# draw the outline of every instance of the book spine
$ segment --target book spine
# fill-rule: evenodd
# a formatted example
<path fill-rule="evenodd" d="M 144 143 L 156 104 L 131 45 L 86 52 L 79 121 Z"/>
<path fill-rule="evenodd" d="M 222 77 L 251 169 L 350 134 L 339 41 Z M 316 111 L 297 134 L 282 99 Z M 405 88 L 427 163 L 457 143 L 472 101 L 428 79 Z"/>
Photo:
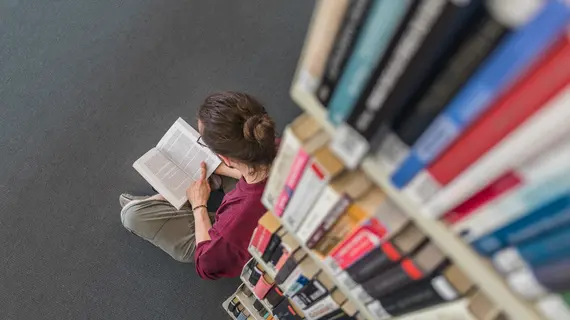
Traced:
<path fill-rule="evenodd" d="M 462 221 L 451 226 L 452 231 L 462 236 L 466 241 L 471 242 L 483 236 L 501 228 L 520 218 L 531 214 L 532 218 L 537 215 L 532 214 L 536 209 L 540 211 L 542 207 L 554 201 L 559 197 L 566 195 L 570 190 L 570 183 L 565 177 L 570 170 L 570 165 L 566 160 L 570 153 L 570 143 L 566 142 L 567 147 L 550 150 L 534 161 L 518 169 L 519 177 L 525 182 L 521 187 L 506 194 L 496 201 L 486 206 Z M 490 246 L 493 240 L 484 246 Z M 556 157 L 561 156 L 565 158 Z"/>
<path fill-rule="evenodd" d="M 312 234 L 309 239 L 306 243 L 308 248 L 313 249 L 325 235 L 333 226 L 335 223 L 348 208 L 351 202 L 347 196 L 343 196 L 337 204 L 324 219 L 323 221 Z"/>
<path fill-rule="evenodd" d="M 539 311 L 545 318 L 549 320 L 570 319 L 570 310 L 568 306 L 560 296 L 555 294 L 551 294 L 542 298 L 536 303 L 536 307 Z"/>
<path fill-rule="evenodd" d="M 412 259 L 405 258 L 400 263 L 400 264 L 383 272 L 375 277 L 362 284 L 362 286 L 369 295 L 377 299 L 395 290 L 395 289 L 403 287 L 415 280 L 419 280 L 425 276 L 422 270 L 416 265 Z"/>
<path fill-rule="evenodd" d="M 505 193 L 521 186 L 523 180 L 517 175 L 516 171 L 509 171 L 475 194 L 467 200 L 454 208 L 443 215 L 442 220 L 448 224 L 454 224 L 461 221 L 477 210 L 497 199 L 505 194 Z"/>
<path fill-rule="evenodd" d="M 337 302 L 336 303 L 330 294 L 310 307 L 303 311 L 307 319 L 319 319 L 331 313 L 340 308 Z"/>
<path fill-rule="evenodd" d="M 570 40 L 566 37 L 561 37 L 533 66 L 530 71 L 523 77 L 494 103 L 487 112 L 444 152 L 425 172 L 423 183 L 431 186 L 434 192 L 448 184 L 499 142 L 535 113 L 545 106 L 552 97 L 570 83 Z M 411 195 L 423 204 L 427 199 L 421 199 L 422 194 Z M 419 189 L 426 188 L 420 185 Z M 409 185 L 414 185 L 413 180 Z"/>
<path fill-rule="evenodd" d="M 326 218 L 329 213 L 335 208 L 341 199 L 342 196 L 331 187 L 327 185 L 312 207 L 303 223 L 301 225 L 296 233 L 298 237 L 304 243 L 308 242 L 313 234 Z"/>
<path fill-rule="evenodd" d="M 258 225 L 258 227 L 256 227 L 260 229 L 259 242 L 257 248 L 262 256 L 270 242 L 272 235 L 270 231 L 261 225 Z"/>
<path fill-rule="evenodd" d="M 327 105 L 350 55 L 353 51 L 356 41 L 371 4 L 373 0 L 356 0 L 351 2 L 343 23 L 339 31 L 336 36 L 335 42 L 326 64 L 324 74 L 317 90 L 317 97 L 325 106 Z"/>
<path fill-rule="evenodd" d="M 280 259 L 284 254 L 284 250 L 280 243 L 274 251 L 268 260 L 269 266 L 270 267 L 276 268 L 276 265 Z"/>
<path fill-rule="evenodd" d="M 566 107 L 570 102 L 570 84 L 543 108 L 483 156 L 467 170 L 465 171 L 450 184 L 444 188 L 421 207 L 422 214 L 432 217 L 437 217 L 459 204 L 506 172 L 516 167 L 523 162 L 539 154 L 555 141 L 563 138 L 570 128 L 566 125 L 570 119 L 570 109 Z M 529 145 L 534 146 L 529 149 Z"/>
<path fill-rule="evenodd" d="M 366 224 L 360 226 L 330 253 L 330 255 L 341 269 L 345 270 L 356 261 L 381 244 L 386 235 L 386 228 L 381 223 L 374 219 L 370 219 Z"/>
<path fill-rule="evenodd" d="M 304 220 L 308 212 L 311 208 L 330 178 L 319 164 L 315 161 L 311 161 L 304 173 L 298 184 L 295 192 L 283 214 L 283 222 L 287 224 L 292 231 L 296 231 Z"/>
<path fill-rule="evenodd" d="M 535 18 L 518 29 L 503 41 L 446 107 L 416 142 L 407 158 L 397 170 L 391 176 L 392 183 L 398 188 L 403 188 L 421 171 L 443 152 L 460 134 L 488 108 L 493 100 L 519 76 L 524 73 L 529 64 L 537 58 L 544 47 L 550 44 L 563 30 L 570 18 L 570 7 L 562 1 L 549 1 Z M 535 10 L 540 6 L 533 2 L 529 2 L 514 8 L 513 12 L 523 12 L 526 17 L 531 18 Z"/>
<path fill-rule="evenodd" d="M 292 255 L 291 255 L 283 265 L 278 271 L 275 277 L 275 281 L 280 285 L 285 283 L 291 274 L 296 270 L 297 264 Z M 281 288 L 285 288 L 284 286 Z"/>
<path fill-rule="evenodd" d="M 309 281 L 303 274 L 300 274 L 297 278 L 293 280 L 287 288 L 285 291 L 285 287 L 283 287 L 284 291 L 284 294 L 290 297 L 294 296 L 297 292 L 303 288 Z"/>
<path fill-rule="evenodd" d="M 296 294 L 291 298 L 302 310 L 306 309 L 312 305 L 317 301 L 326 295 L 327 295 L 328 291 L 317 279 L 311 281 Z"/>
<path fill-rule="evenodd" d="M 353 107 L 365 86 L 375 66 L 379 61 L 388 46 L 389 42 L 397 28 L 399 22 L 404 15 L 411 1 L 407 0 L 397 1 L 386 1 L 374 0 L 371 10 L 367 18 L 352 55 L 349 60 L 345 69 L 331 98 L 329 106 L 329 118 L 333 124 L 337 125 L 344 121 Z"/>
<path fill-rule="evenodd" d="M 335 36 L 341 25 L 350 0 L 337 0 L 335 1 L 319 1 L 317 7 L 315 17 L 312 23 L 307 41 L 307 45 L 303 53 L 303 58 L 301 70 L 299 72 L 299 78 L 297 83 L 305 90 L 309 92 L 315 92 L 320 81 L 323 75 L 326 61 L 333 46 Z"/>
<path fill-rule="evenodd" d="M 249 246 L 255 248 L 258 252 L 259 250 L 258 248 L 259 246 L 260 237 L 262 232 L 262 227 L 259 226 L 255 228 Z"/>
<path fill-rule="evenodd" d="M 281 217 L 301 178 L 308 162 L 310 157 L 308 153 L 301 148 L 299 149 L 292 166 L 290 170 L 284 186 L 275 204 L 275 216 Z"/>
<path fill-rule="evenodd" d="M 406 287 L 405 289 L 396 291 L 389 295 L 383 297 L 379 300 L 376 300 L 368 305 L 368 309 L 374 314 L 381 319 L 385 319 L 433 306 L 448 301 L 452 301 L 460 297 L 455 288 L 450 284 L 444 276 L 439 275 L 432 278 L 425 279 Z"/>
<path fill-rule="evenodd" d="M 271 257 L 278 248 L 280 244 L 281 240 L 279 236 L 276 234 L 272 234 L 270 238 L 270 240 L 265 250 L 263 251 L 262 258 L 263 261 L 268 262 Z"/>
<path fill-rule="evenodd" d="M 486 256 L 490 256 L 499 250 L 510 245 L 516 245 L 533 239 L 541 235 L 552 231 L 558 228 L 570 225 L 570 194 L 567 194 L 551 202 L 541 206 L 537 209 L 522 217 L 513 221 L 509 224 L 473 241 L 471 244 L 476 251 L 482 255 Z"/>
<path fill-rule="evenodd" d="M 371 138 L 381 123 L 391 124 L 398 113 L 407 113 L 408 104 L 416 95 L 420 94 L 441 67 L 441 62 L 449 59 L 450 51 L 463 33 L 465 25 L 471 21 L 471 17 L 482 5 L 482 1 L 468 1 L 459 3 L 455 1 L 428 1 L 418 9 L 418 16 L 410 24 L 393 56 L 391 61 L 368 93 L 365 101 L 366 109 L 355 122 L 355 128 L 367 139 Z"/>
<path fill-rule="evenodd" d="M 473 32 L 466 37 L 452 57 L 448 61 L 423 95 L 415 103 L 411 103 L 411 112 L 401 113 L 399 123 L 395 123 L 386 138 L 378 145 L 378 159 L 390 172 L 394 171 L 401 163 L 409 153 L 409 149 L 460 88 L 462 84 L 466 82 L 476 69 L 498 44 L 509 30 L 505 23 L 492 16 L 490 12 L 485 12 L 481 20 L 474 28 Z"/>
<path fill-rule="evenodd" d="M 358 283 L 363 283 L 378 274 L 389 268 L 394 266 L 402 257 L 400 250 L 389 241 L 383 243 L 376 249 L 349 267 L 347 271 L 353 280 Z"/>
<path fill-rule="evenodd" d="M 493 257 L 493 262 L 497 269 L 503 273 L 509 273 L 520 267 L 529 266 L 534 268 L 543 265 L 570 258 L 570 231 L 564 229 L 556 231 L 551 234 L 545 234 L 537 239 L 523 243 L 515 247 L 507 248 L 496 253 Z M 566 227 L 569 225 L 566 221 Z"/>
<path fill-rule="evenodd" d="M 290 127 L 286 127 L 280 146 L 279 150 L 271 168 L 270 175 L 267 181 L 262 197 L 262 203 L 270 210 L 275 211 L 276 206 L 276 202 L 279 197 L 281 192 L 284 188 L 287 177 L 287 174 L 290 170 L 293 164 L 301 146 L 301 142 L 295 136 Z"/>

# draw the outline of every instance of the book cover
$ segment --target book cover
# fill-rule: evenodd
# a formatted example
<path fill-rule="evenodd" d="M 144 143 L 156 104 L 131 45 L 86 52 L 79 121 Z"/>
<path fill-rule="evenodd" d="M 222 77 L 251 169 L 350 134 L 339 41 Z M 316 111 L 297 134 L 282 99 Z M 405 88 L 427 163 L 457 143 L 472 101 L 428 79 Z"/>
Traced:
<path fill-rule="evenodd" d="M 316 96 L 324 106 L 328 105 L 332 93 L 352 52 L 359 34 L 362 26 L 373 1 L 371 0 L 357 0 L 351 1 L 343 22 L 335 38 L 333 47 L 326 63 L 324 74 L 316 92 Z"/>
<path fill-rule="evenodd" d="M 298 117 L 290 124 L 286 127 L 279 145 L 279 149 L 271 167 L 270 172 L 262 197 L 262 202 L 267 209 L 274 211 L 276 201 L 284 187 L 287 174 L 290 170 L 301 145 L 303 143 L 322 129 L 319 123 L 312 117 L 305 113 Z"/>
<path fill-rule="evenodd" d="M 276 268 L 276 266 L 279 261 L 286 251 L 281 244 L 279 244 L 272 254 L 268 261 L 267 261 L 270 267 L 272 267 Z"/>
<path fill-rule="evenodd" d="M 274 281 L 267 274 L 263 274 L 260 278 L 258 282 L 256 284 L 253 290 L 253 292 L 258 299 L 263 299 L 269 291 L 273 285 Z"/>
<path fill-rule="evenodd" d="M 318 2 L 306 41 L 306 46 L 303 50 L 301 68 L 299 71 L 299 78 L 297 82 L 305 90 L 309 92 L 315 92 L 324 72 L 326 62 L 334 43 L 335 36 L 341 25 L 349 4 L 349 0 L 323 0 Z"/>
<path fill-rule="evenodd" d="M 310 137 L 298 150 L 287 176 L 285 183 L 275 203 L 274 210 L 274 214 L 281 217 L 293 194 L 305 169 L 312 153 L 323 146 L 328 142 L 329 137 L 327 133 L 323 131 L 319 131 L 314 135 Z"/>
<path fill-rule="evenodd" d="M 310 319 L 321 319 L 332 313 L 339 309 L 342 303 L 346 302 L 346 297 L 337 289 L 332 292 L 324 298 L 305 310 L 304 311 L 305 316 Z"/>
<path fill-rule="evenodd" d="M 352 231 L 354 230 L 359 223 L 371 217 L 377 209 L 380 204 L 384 201 L 385 195 L 380 188 L 374 187 L 367 192 L 363 197 L 355 200 L 341 217 L 334 225 L 315 246 L 314 250 L 325 256 L 342 240 Z"/>
<path fill-rule="evenodd" d="M 557 230 L 570 226 L 570 192 L 550 202 L 543 204 L 540 207 L 500 228 L 473 241 L 471 244 L 476 251 L 481 255 L 489 257 L 499 250 L 509 246 L 518 245 L 532 240 Z"/>
<path fill-rule="evenodd" d="M 273 286 L 266 295 L 265 299 L 269 304 L 272 308 L 274 308 L 282 302 L 285 298 L 283 293 L 278 286 Z"/>
<path fill-rule="evenodd" d="M 540 55 L 542 51 L 562 33 L 570 18 L 570 8 L 564 1 L 550 1 L 542 7 L 540 1 L 530 1 L 518 5 L 512 6 L 511 13 L 518 16 L 522 25 L 511 34 L 505 38 L 446 107 L 444 111 L 435 119 L 413 146 L 411 152 L 398 169 L 391 176 L 392 183 L 398 188 L 403 188 L 422 170 L 434 160 L 474 121 L 486 110 L 499 94 L 511 85 L 513 81 L 523 74 L 532 62 Z M 527 24 L 525 20 L 530 20 Z"/>
<path fill-rule="evenodd" d="M 297 306 L 303 310 L 307 309 L 309 307 L 319 300 L 327 295 L 334 287 L 334 283 L 325 273 L 321 272 L 312 280 L 294 295 L 291 299 Z"/>
<path fill-rule="evenodd" d="M 424 90 L 441 69 L 443 61 L 449 60 L 457 44 L 465 35 L 465 30 L 473 23 L 474 15 L 483 8 L 482 1 L 466 1 L 460 2 L 439 0 L 426 2 L 420 5 L 415 18 L 410 23 L 407 30 L 403 34 L 399 45 L 395 50 L 391 60 L 375 81 L 371 81 L 362 97 L 362 101 L 365 105 L 365 110 L 352 124 L 366 138 L 370 140 L 382 122 L 388 125 L 393 123 L 395 117 L 400 113 L 408 114 L 408 106 L 413 98 Z"/>
<path fill-rule="evenodd" d="M 427 169 L 422 179 L 426 179 L 425 183 L 429 184 L 435 192 L 448 184 L 465 170 L 484 154 L 539 110 L 547 105 L 547 102 L 551 99 L 570 82 L 570 41 L 567 36 L 561 36 L 533 65 L 526 74 L 517 81 L 512 87 L 499 97 L 480 118 L 476 121 L 434 162 Z M 420 204 L 428 199 L 422 199 L 418 196 Z"/>
<path fill-rule="evenodd" d="M 453 224 L 458 222 L 469 216 L 472 213 L 505 194 L 507 192 L 521 186 L 522 182 L 521 178 L 519 178 L 515 171 L 508 171 L 492 182 L 487 186 L 476 193 L 468 199 L 443 215 L 442 220 L 448 224 Z"/>
<path fill-rule="evenodd" d="M 285 295 L 292 296 L 296 293 L 305 285 L 309 282 L 309 279 L 313 278 L 318 272 L 320 270 L 314 261 L 310 258 L 306 258 L 301 261 L 297 267 L 291 273 L 283 283 L 281 286 Z"/>
<path fill-rule="evenodd" d="M 473 286 L 469 279 L 460 272 L 457 267 L 451 265 L 441 274 L 437 274 L 432 277 L 426 278 L 412 284 L 383 297 L 367 305 L 370 311 L 382 319 L 400 315 L 446 302 L 456 300 L 471 290 Z"/>
<path fill-rule="evenodd" d="M 526 267 L 515 271 L 507 275 L 506 279 L 511 289 L 524 298 L 529 300 L 533 300 L 545 295 L 550 292 L 557 293 L 564 292 L 570 290 L 570 274 L 568 271 L 570 268 L 570 259 L 563 259 L 550 264 L 537 266 L 536 268 L 532 268 Z"/>
<path fill-rule="evenodd" d="M 326 186 L 321 194 L 318 198 L 304 221 L 299 228 L 296 233 L 300 240 L 306 243 L 317 233 L 324 233 L 331 227 L 331 223 L 325 223 L 329 215 L 334 215 L 338 206 L 345 207 L 349 206 L 343 204 L 346 198 L 351 199 L 358 198 L 372 186 L 372 182 L 367 177 L 364 172 L 358 170 L 354 171 L 346 171 L 331 181 L 330 185 Z M 338 215 L 334 220 L 338 219 Z"/>
<path fill-rule="evenodd" d="M 283 222 L 289 226 L 290 230 L 296 231 L 299 227 L 312 207 L 315 201 L 329 181 L 337 175 L 341 173 L 344 168 L 342 163 L 332 152 L 326 145 L 315 152 L 313 156 L 309 161 L 292 197 L 283 214 Z"/>
<path fill-rule="evenodd" d="M 493 256 L 493 263 L 500 272 L 504 273 L 508 273 L 520 268 L 524 268 L 525 266 L 536 267 L 543 265 L 570 258 L 570 230 L 565 226 L 560 226 L 561 229 L 555 231 L 544 235 L 534 240 L 522 243 L 516 246 L 504 249 L 500 251 Z"/>
<path fill-rule="evenodd" d="M 358 283 L 363 283 L 378 274 L 393 266 L 404 257 L 411 254 L 427 241 L 426 236 L 413 224 L 409 224 L 399 233 L 389 240 L 383 243 L 377 248 L 373 250 L 365 256 L 347 268 L 346 270 L 353 280 Z"/>
<path fill-rule="evenodd" d="M 462 236 L 466 241 L 471 242 L 483 236 L 503 227 L 516 220 L 527 215 L 561 196 L 568 193 L 570 189 L 570 182 L 566 177 L 567 172 L 570 172 L 570 164 L 567 160 L 570 155 L 570 141 L 561 140 L 562 145 L 552 147 L 517 169 L 519 175 L 526 183 L 517 189 L 507 193 L 502 197 L 482 208 L 465 219 L 451 226 L 452 231 Z M 541 133 L 548 135 L 548 131 L 541 131 Z M 537 146 L 544 147 L 543 143 Z"/>
<path fill-rule="evenodd" d="M 374 67 L 380 60 L 388 46 L 389 42 L 410 5 L 411 1 L 407 0 L 397 1 L 386 1 L 374 0 L 367 18 L 358 39 L 351 57 L 349 59 L 336 88 L 332 95 L 330 102 L 328 106 L 329 112 L 329 119 L 333 124 L 337 125 L 344 121 L 355 104 L 371 74 Z"/>
<path fill-rule="evenodd" d="M 275 279 L 276 283 L 280 285 L 286 280 L 297 267 L 298 265 L 307 255 L 303 250 L 298 250 L 292 253 L 282 267 L 278 269 Z"/>
<path fill-rule="evenodd" d="M 570 85 L 549 101 L 547 105 L 536 113 L 529 119 L 484 155 L 467 170 L 434 196 L 425 204 L 421 206 L 421 213 L 427 216 L 436 217 L 454 207 L 504 173 L 518 166 L 522 163 L 542 153 L 557 141 L 564 141 L 565 136 L 570 128 L 566 125 L 570 119 L 570 109 L 566 107 L 570 102 Z"/>
<path fill-rule="evenodd" d="M 266 248 L 263 252 L 262 256 L 262 260 L 268 263 L 270 259 L 277 250 L 279 248 L 281 241 L 281 237 L 285 234 L 285 230 L 283 229 L 279 229 L 279 230 L 271 235 L 270 240 Z"/>
<path fill-rule="evenodd" d="M 378 145 L 378 160 L 386 167 L 388 172 L 392 172 L 398 167 L 408 154 L 410 147 L 417 140 L 443 108 L 475 71 L 486 57 L 493 51 L 500 41 L 511 29 L 510 22 L 502 11 L 510 9 L 492 4 L 503 0 L 485 1 L 486 6 L 481 14 L 476 14 L 475 21 L 469 23 L 470 27 L 465 31 L 456 50 L 449 50 L 454 54 L 443 62 L 444 65 L 439 68 L 439 72 L 431 84 L 427 85 L 425 91 L 417 94 L 414 101 L 409 102 L 409 111 L 399 113 L 388 132 Z"/>
<path fill-rule="evenodd" d="M 258 246 L 256 247 L 259 251 L 262 256 L 267 248 L 271 240 L 273 234 L 275 233 L 280 229 L 281 225 L 278 219 L 269 212 L 266 212 L 260 219 L 258 223 L 258 227 L 260 231 Z"/>
<path fill-rule="evenodd" d="M 363 283 L 362 287 L 371 297 L 378 298 L 394 291 L 395 289 L 403 287 L 415 281 L 422 279 L 432 273 L 446 264 L 446 259 L 442 252 L 432 243 L 426 243 L 413 255 L 408 258 L 403 258 L 399 264 L 393 267 L 388 269 Z"/>

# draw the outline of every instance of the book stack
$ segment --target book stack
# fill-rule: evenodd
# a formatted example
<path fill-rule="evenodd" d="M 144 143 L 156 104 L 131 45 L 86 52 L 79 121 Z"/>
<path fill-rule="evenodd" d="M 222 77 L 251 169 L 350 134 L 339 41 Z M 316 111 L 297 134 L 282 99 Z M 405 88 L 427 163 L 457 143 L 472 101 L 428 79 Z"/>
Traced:
<path fill-rule="evenodd" d="M 346 0 L 320 0 L 317 4 L 292 88 L 292 97 L 306 112 L 285 128 L 279 152 L 270 173 L 262 201 L 269 211 L 261 220 L 249 248 L 256 262 L 250 268 L 273 279 L 270 284 L 309 319 L 328 318 L 312 313 L 310 307 L 325 296 L 335 299 L 337 308 L 348 305 L 355 311 L 345 319 L 570 319 L 570 221 L 570 96 L 570 2 L 563 0 Z"/>

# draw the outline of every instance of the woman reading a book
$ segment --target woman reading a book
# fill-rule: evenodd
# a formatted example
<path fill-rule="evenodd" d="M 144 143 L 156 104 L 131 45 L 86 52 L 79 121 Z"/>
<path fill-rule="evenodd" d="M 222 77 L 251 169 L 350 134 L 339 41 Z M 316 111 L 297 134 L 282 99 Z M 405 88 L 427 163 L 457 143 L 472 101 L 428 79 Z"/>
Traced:
<path fill-rule="evenodd" d="M 261 198 L 272 162 L 276 155 L 275 134 L 274 122 L 260 103 L 247 94 L 234 92 L 223 92 L 207 97 L 198 112 L 198 130 L 201 135 L 199 142 L 205 144 L 221 158 L 222 164 L 215 170 L 216 174 L 239 179 L 234 190 L 225 195 L 216 213 L 209 213 L 207 206 L 211 188 L 206 177 L 206 168 L 203 162 L 201 178 L 190 186 L 187 191 L 189 205 L 178 210 L 168 202 L 159 194 L 147 197 L 122 194 L 119 199 L 122 206 L 121 217 L 123 225 L 132 232 L 155 245 L 177 260 L 183 262 L 195 262 L 197 272 L 203 279 L 214 279 L 239 276 L 243 266 L 251 256 L 247 249 L 251 237 L 259 219 L 266 211 L 261 202 Z"/>

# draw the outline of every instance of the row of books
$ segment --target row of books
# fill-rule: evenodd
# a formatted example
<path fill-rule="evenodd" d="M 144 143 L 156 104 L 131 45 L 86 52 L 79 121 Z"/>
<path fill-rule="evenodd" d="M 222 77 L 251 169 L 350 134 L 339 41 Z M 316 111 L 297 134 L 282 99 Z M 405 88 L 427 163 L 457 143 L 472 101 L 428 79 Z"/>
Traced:
<path fill-rule="evenodd" d="M 260 220 L 251 242 L 252 247 L 262 259 L 261 263 L 254 262 L 248 267 L 251 271 L 248 278 L 258 298 L 266 300 L 269 305 L 275 306 L 285 297 L 289 297 L 292 303 L 296 307 L 310 319 L 328 319 L 327 316 L 345 319 L 366 319 L 337 287 L 330 277 L 335 277 L 345 284 L 354 298 L 365 302 L 369 311 L 379 319 L 387 319 L 448 302 L 450 308 L 441 308 L 430 314 L 434 319 L 453 313 L 454 319 L 503 319 L 500 311 L 481 294 L 477 293 L 471 282 L 452 264 L 412 225 L 405 226 L 397 237 L 371 250 L 355 262 L 337 270 L 338 274 L 326 274 L 294 239 L 271 213 L 267 213 Z M 360 237 L 363 231 L 369 229 L 359 227 L 347 240 L 341 241 L 336 250 L 355 249 L 352 238 L 362 243 L 367 241 Z M 262 267 L 271 268 L 276 274 L 275 279 L 271 279 Z M 332 315 L 315 313 L 315 310 L 331 312 Z M 343 258 L 355 252 L 350 251 L 338 257 Z M 379 239 L 375 230 L 373 238 Z M 328 308 L 321 307 L 326 303 Z M 331 299 L 337 303 L 332 304 Z"/>
<path fill-rule="evenodd" d="M 236 295 L 229 303 L 227 309 L 227 311 L 231 314 L 238 320 L 251 320 L 255 319 L 239 300 Z"/>
<path fill-rule="evenodd" d="M 297 85 L 317 96 L 327 108 L 329 119 L 338 128 L 330 147 L 345 164 L 354 167 L 367 152 L 371 151 L 390 177 L 393 184 L 418 204 L 423 214 L 436 218 L 447 215 L 482 189 L 509 172 L 518 176 L 524 163 L 545 152 L 555 143 L 563 139 L 570 129 L 566 124 L 570 118 L 570 43 L 567 30 L 570 22 L 570 4 L 563 0 L 533 0 L 522 3 L 510 0 L 466 1 L 426 0 L 348 0 L 334 1 L 321 0 L 317 7 L 297 79 Z"/>
<path fill-rule="evenodd" d="M 385 195 L 381 189 L 377 187 L 359 170 L 348 170 L 329 146 L 330 137 L 311 116 L 303 114 L 287 127 L 262 199 L 267 208 L 273 211 L 304 245 L 320 255 L 360 300 L 368 302 L 396 288 L 443 272 L 449 263 L 443 254 Z M 568 229 L 570 197 L 564 193 L 570 191 L 565 174 L 548 175 L 542 184 L 529 184 L 513 193 L 508 193 L 471 215 L 455 213 L 445 220 L 453 231 L 472 244 L 475 249 L 486 257 L 493 258 L 515 291 L 524 296 L 533 298 L 540 309 L 551 309 L 556 302 L 558 315 L 570 313 L 562 298 L 553 294 L 568 290 L 568 273 L 552 271 L 563 269 L 567 264 L 570 243 Z M 270 266 L 280 266 L 286 262 L 291 250 L 293 237 L 287 235 L 277 219 L 268 224 L 262 219 L 252 242 Z M 534 160 L 524 172 L 542 172 L 570 165 L 569 157 L 554 156 L 560 150 L 553 146 L 551 153 L 546 153 Z M 516 185 L 512 176 L 501 180 L 501 186 Z M 529 212 L 529 205 L 537 207 Z M 394 282 L 382 282 L 383 278 Z M 497 188 L 490 193 L 498 194 Z"/>

